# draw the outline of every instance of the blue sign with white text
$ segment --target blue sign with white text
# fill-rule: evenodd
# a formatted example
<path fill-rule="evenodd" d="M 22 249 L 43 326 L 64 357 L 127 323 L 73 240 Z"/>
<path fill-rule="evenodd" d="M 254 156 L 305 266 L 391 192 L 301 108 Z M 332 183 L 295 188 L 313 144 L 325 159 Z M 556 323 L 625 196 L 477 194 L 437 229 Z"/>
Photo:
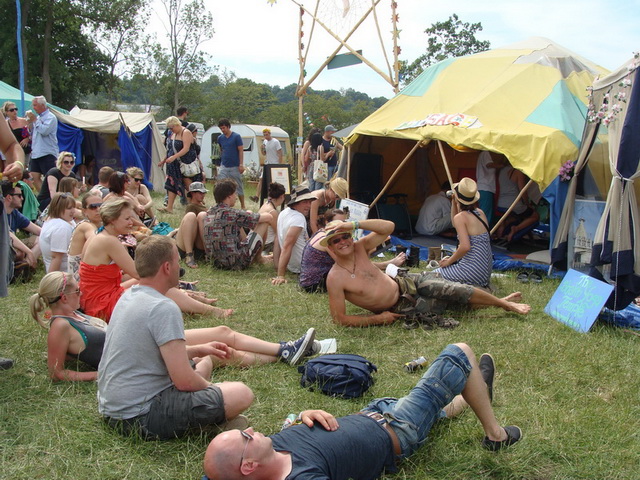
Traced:
<path fill-rule="evenodd" d="M 544 310 L 548 315 L 578 331 L 584 333 L 588 332 L 595 321 L 612 291 L 613 286 L 570 268 L 556 291 L 546 306 Z"/>

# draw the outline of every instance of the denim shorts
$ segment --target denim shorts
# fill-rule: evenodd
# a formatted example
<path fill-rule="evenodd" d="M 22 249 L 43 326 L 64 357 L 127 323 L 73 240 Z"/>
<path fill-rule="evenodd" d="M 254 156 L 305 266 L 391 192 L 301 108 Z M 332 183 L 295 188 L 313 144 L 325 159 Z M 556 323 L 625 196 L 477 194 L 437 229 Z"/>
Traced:
<path fill-rule="evenodd" d="M 458 347 L 454 345 L 448 345 L 439 355 L 408 395 L 399 399 L 393 398 L 382 398 L 372 401 L 363 411 L 371 411 L 381 413 L 393 428 L 399 440 L 401 447 L 401 458 L 409 456 L 425 443 L 431 428 L 437 420 L 446 416 L 442 410 L 456 395 L 460 394 L 464 387 L 471 370 L 471 366 L 465 353 Z"/>

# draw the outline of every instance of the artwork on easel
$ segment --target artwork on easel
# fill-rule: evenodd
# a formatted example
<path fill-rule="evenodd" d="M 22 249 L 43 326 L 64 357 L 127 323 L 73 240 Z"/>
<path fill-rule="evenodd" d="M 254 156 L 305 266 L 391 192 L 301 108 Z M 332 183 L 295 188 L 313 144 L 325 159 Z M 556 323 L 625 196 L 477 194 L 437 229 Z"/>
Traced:
<path fill-rule="evenodd" d="M 573 221 L 572 227 L 569 233 L 568 244 L 568 257 L 570 260 L 570 267 L 581 272 L 588 272 L 591 260 L 591 256 L 596 230 L 605 208 L 605 202 L 601 201 L 579 199 L 575 201 Z"/>

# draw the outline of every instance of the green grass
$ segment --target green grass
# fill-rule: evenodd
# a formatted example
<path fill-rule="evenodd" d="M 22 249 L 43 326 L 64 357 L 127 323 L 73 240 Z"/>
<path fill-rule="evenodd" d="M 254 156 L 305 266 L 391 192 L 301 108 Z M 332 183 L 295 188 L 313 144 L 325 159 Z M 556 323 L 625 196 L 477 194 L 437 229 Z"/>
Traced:
<path fill-rule="evenodd" d="M 297 370 L 281 363 L 244 370 L 229 368 L 214 371 L 213 380 L 242 380 L 256 392 L 256 401 L 247 413 L 255 429 L 268 433 L 277 431 L 287 414 L 309 408 L 321 408 L 341 416 L 356 411 L 376 396 L 401 396 L 414 384 L 419 375 L 404 372 L 403 363 L 421 355 L 432 358 L 449 342 L 468 342 L 477 353 L 491 352 L 497 362 L 494 409 L 500 422 L 520 425 L 525 439 L 513 449 L 495 454 L 480 448 L 481 428 L 471 411 L 437 425 L 428 444 L 400 466 L 400 472 L 387 478 L 404 479 L 634 479 L 639 477 L 640 415 L 639 338 L 620 330 L 597 324 L 589 335 L 578 334 L 544 314 L 543 309 L 559 283 L 546 278 L 542 284 L 518 284 L 513 273 L 494 282 L 500 295 L 519 289 L 534 309 L 527 318 L 492 309 L 454 314 L 463 323 L 456 330 L 405 331 L 400 324 L 380 328 L 348 329 L 332 324 L 325 295 L 302 294 L 291 276 L 288 284 L 277 287 L 270 286 L 271 268 L 257 266 L 243 272 L 222 272 L 202 264 L 200 269 L 187 271 L 188 280 L 200 279 L 200 288 L 219 298 L 219 306 L 236 308 L 235 314 L 224 323 L 239 331 L 273 341 L 293 339 L 313 325 L 321 338 L 337 337 L 340 352 L 362 354 L 378 365 L 377 382 L 365 398 L 349 401 L 331 398 L 300 388 Z M 32 284 L 12 287 L 9 298 L 0 299 L 0 355 L 17 359 L 14 369 L 0 373 L 0 478 L 13 479 L 124 479 L 197 479 L 202 475 L 201 460 L 209 438 L 198 436 L 167 442 L 148 442 L 122 437 L 105 427 L 97 412 L 96 383 L 51 383 L 46 373 L 46 333 L 29 316 L 27 302 L 42 275 L 41 269 Z M 186 317 L 187 329 L 221 324 L 218 320 Z M 181 214 L 161 217 L 176 226 Z M 359 313 L 359 308 L 349 306 L 349 312 Z"/>

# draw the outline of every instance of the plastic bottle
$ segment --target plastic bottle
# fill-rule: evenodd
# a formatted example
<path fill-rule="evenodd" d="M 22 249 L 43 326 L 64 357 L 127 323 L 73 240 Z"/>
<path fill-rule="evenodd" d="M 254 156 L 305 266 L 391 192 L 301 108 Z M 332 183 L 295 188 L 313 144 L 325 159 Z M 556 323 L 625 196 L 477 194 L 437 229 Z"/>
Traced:
<path fill-rule="evenodd" d="M 287 416 L 281 428 L 281 430 L 288 428 L 296 422 L 299 416 L 293 413 Z"/>
<path fill-rule="evenodd" d="M 424 356 L 422 356 L 412 361 L 405 363 L 404 367 L 407 372 L 412 373 L 422 368 L 423 368 L 426 363 L 426 360 Z"/>

